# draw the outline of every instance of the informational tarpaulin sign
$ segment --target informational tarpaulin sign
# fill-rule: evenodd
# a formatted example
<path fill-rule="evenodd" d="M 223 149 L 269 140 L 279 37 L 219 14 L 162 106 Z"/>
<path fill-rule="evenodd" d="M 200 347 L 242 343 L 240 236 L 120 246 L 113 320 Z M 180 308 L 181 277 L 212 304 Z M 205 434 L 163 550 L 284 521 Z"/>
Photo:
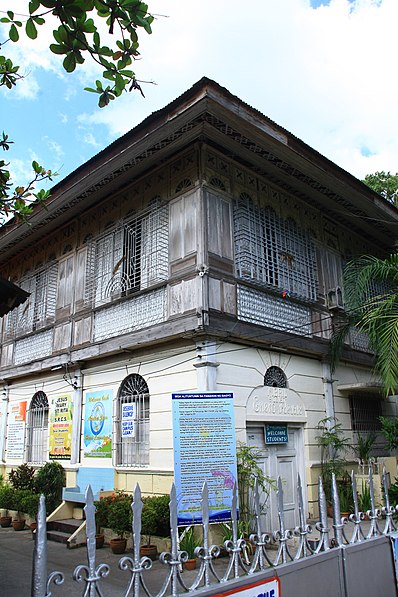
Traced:
<path fill-rule="evenodd" d="M 7 456 L 11 459 L 24 459 L 24 442 L 26 419 L 27 401 L 20 401 L 22 402 L 10 403 L 10 407 L 8 423 L 7 442 Z"/>
<path fill-rule="evenodd" d="M 287 424 L 283 425 L 265 425 L 265 444 L 273 444 L 288 443 L 288 431 Z"/>
<path fill-rule="evenodd" d="M 111 448 L 112 428 L 113 391 L 109 389 L 99 391 L 87 392 L 86 397 L 84 431 L 84 451 L 85 457 L 94 458 L 112 458 L 112 453 Z"/>
<path fill-rule="evenodd" d="M 136 403 L 126 403 L 121 405 L 121 437 L 130 437 L 134 438 L 136 435 Z"/>
<path fill-rule="evenodd" d="M 72 440 L 72 420 L 73 404 L 71 394 L 63 394 L 53 398 L 50 408 L 49 439 L 49 459 L 53 460 L 57 459 L 70 460 L 71 456 Z"/>
<path fill-rule="evenodd" d="M 389 535 L 390 537 L 392 547 L 394 563 L 395 567 L 395 573 L 396 585 L 398 589 L 398 532 L 394 532 Z"/>
<path fill-rule="evenodd" d="M 178 502 L 178 525 L 184 525 L 201 522 L 201 495 L 204 482 L 207 481 L 209 492 L 209 518 L 212 523 L 231 519 L 232 489 L 237 476 L 236 457 L 236 447 L 232 393 L 177 393 L 172 395 L 175 482 Z"/>
<path fill-rule="evenodd" d="M 243 587 L 214 594 L 213 597 L 226 597 L 232 595 L 236 595 L 239 597 L 281 597 L 280 582 L 278 578 L 274 577 L 273 578 L 249 584 Z"/>

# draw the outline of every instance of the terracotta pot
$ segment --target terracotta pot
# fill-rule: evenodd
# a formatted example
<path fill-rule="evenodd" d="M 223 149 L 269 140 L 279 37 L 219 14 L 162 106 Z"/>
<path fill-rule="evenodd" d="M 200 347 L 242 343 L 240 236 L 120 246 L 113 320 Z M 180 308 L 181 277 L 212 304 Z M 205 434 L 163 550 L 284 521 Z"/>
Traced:
<path fill-rule="evenodd" d="M 110 540 L 110 546 L 112 553 L 117 554 L 122 554 L 124 553 L 126 549 L 127 541 L 125 538 L 114 538 Z"/>
<path fill-rule="evenodd" d="M 157 547 L 156 545 L 142 545 L 140 548 L 140 556 L 143 557 L 149 557 L 152 561 L 156 560 L 158 554 Z"/>
<path fill-rule="evenodd" d="M 0 518 L 0 525 L 2 528 L 6 528 L 11 526 L 12 521 L 12 517 L 10 516 L 3 516 L 1 517 Z"/>
<path fill-rule="evenodd" d="M 187 570 L 192 570 L 196 569 L 196 558 L 192 558 L 194 559 L 189 559 L 183 563 L 183 567 Z"/>
<path fill-rule="evenodd" d="M 25 526 L 25 519 L 15 519 L 12 521 L 12 525 L 15 531 L 20 531 L 24 530 Z"/>
<path fill-rule="evenodd" d="M 96 540 L 96 548 L 98 549 L 103 547 L 105 538 L 104 535 L 105 534 L 96 534 L 95 538 Z"/>

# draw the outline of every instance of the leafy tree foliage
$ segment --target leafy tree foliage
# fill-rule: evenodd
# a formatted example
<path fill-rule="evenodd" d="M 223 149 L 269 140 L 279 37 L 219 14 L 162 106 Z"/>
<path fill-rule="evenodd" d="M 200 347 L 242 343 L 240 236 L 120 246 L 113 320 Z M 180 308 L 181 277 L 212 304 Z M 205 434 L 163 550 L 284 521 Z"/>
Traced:
<path fill-rule="evenodd" d="M 398 206 L 398 172 L 392 175 L 390 172 L 378 171 L 373 174 L 366 175 L 363 182 L 390 202 L 397 206 Z"/>
<path fill-rule="evenodd" d="M 63 67 L 67 73 L 71 73 L 89 58 L 101 67 L 103 80 L 96 80 L 94 85 L 85 89 L 98 95 L 98 104 L 101 108 L 106 106 L 125 91 L 139 90 L 144 95 L 131 67 L 133 60 L 139 56 L 138 30 L 144 30 L 150 34 L 153 16 L 148 13 L 148 5 L 138 0 L 30 0 L 27 4 L 26 15 L 15 14 L 12 10 L 8 10 L 0 22 L 8 26 L 8 38 L 0 43 L 1 50 L 6 42 L 19 43 L 21 32 L 34 41 L 41 27 L 53 27 L 46 20 L 51 15 L 57 19 L 58 27 L 53 31 L 54 43 L 50 44 L 49 50 L 55 54 L 63 57 Z M 0 222 L 4 222 L 11 214 L 24 219 L 32 210 L 32 205 L 36 202 L 42 203 L 49 195 L 48 191 L 35 191 L 35 185 L 46 179 L 52 179 L 53 173 L 41 166 L 36 161 L 32 163 L 32 180 L 25 186 L 16 186 L 13 190 L 7 162 L 0 160 Z M 0 86 L 11 90 L 22 77 L 19 66 L 14 65 L 9 57 L 0 54 Z M 107 37 L 114 36 L 115 43 L 112 48 L 102 41 L 105 24 Z M 8 150 L 11 142 L 3 131 L 0 146 L 4 151 Z"/>
<path fill-rule="evenodd" d="M 396 252 L 384 259 L 371 256 L 363 256 L 348 263 L 344 273 L 344 285 L 347 319 L 341 326 L 332 341 L 332 360 L 334 365 L 340 356 L 345 336 L 353 325 L 367 334 L 376 357 L 376 368 L 382 380 L 386 394 L 396 394 L 398 386 L 398 253 Z"/>

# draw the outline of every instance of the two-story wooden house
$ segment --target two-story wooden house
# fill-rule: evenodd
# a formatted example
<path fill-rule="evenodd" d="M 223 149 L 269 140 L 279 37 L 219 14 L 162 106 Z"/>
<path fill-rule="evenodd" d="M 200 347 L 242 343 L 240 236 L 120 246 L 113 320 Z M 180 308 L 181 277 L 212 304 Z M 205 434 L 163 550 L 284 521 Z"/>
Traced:
<path fill-rule="evenodd" d="M 67 471 L 68 487 L 83 486 L 90 480 L 96 490 L 117 487 L 131 491 L 138 480 L 144 493 L 168 493 L 173 476 L 172 392 L 226 390 L 234 394 L 237 439 L 263 449 L 262 467 L 272 476 L 283 475 L 288 524 L 293 524 L 295 473 L 300 472 L 306 484 L 310 512 L 318 472 L 319 452 L 315 439 L 319 419 L 336 415 L 348 436 L 377 429 L 379 414 L 395 413 L 395 398 L 385 399 L 372 372 L 372 359 L 365 339 L 355 332 L 348 340 L 343 360 L 331 379 L 328 351 L 333 322 L 343 307 L 342 268 L 345 261 L 358 254 L 370 253 L 382 256 L 389 252 L 396 238 L 397 209 L 344 170 L 211 80 L 203 79 L 169 105 L 155 113 L 57 184 L 45 209 L 37 207 L 27 225 L 12 221 L 0 229 L 0 274 L 30 292 L 30 299 L 2 319 L 1 365 L 0 448 L 3 472 L 24 461 L 38 466 L 49 459 L 59 459 Z M 289 442 L 266 446 L 264 430 L 266 424 L 287 425 Z M 134 432 L 122 432 L 126 412 L 134 417 Z"/>

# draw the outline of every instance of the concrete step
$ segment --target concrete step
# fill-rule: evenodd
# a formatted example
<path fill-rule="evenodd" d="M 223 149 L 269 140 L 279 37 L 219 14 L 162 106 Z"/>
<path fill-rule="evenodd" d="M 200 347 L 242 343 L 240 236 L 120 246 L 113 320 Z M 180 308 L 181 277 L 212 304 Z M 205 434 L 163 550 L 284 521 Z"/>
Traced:
<path fill-rule="evenodd" d="M 47 538 L 48 540 L 69 545 L 68 540 L 73 533 L 79 528 L 83 521 L 75 519 L 66 519 L 64 520 L 51 521 L 47 525 Z"/>
<path fill-rule="evenodd" d="M 48 540 L 60 543 L 67 544 L 67 542 L 70 536 L 70 532 L 55 531 L 57 530 L 49 530 L 51 531 L 47 531 L 47 538 Z"/>

